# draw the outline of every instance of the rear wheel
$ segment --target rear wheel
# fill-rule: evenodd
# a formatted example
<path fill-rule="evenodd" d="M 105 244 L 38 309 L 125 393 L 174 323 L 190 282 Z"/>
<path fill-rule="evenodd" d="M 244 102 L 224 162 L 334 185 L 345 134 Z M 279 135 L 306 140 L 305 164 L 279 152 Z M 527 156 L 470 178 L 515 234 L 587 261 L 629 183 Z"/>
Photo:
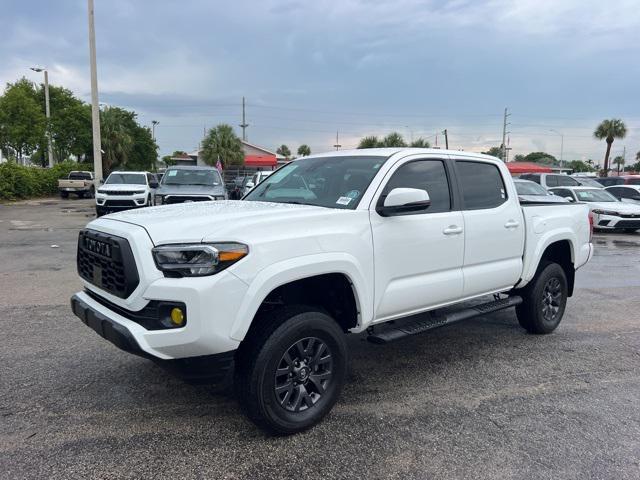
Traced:
<path fill-rule="evenodd" d="M 235 385 L 238 399 L 251 420 L 259 426 L 275 434 L 291 434 L 307 429 L 320 421 L 331 409 L 337 400 L 342 388 L 346 372 L 347 354 L 345 335 L 336 322 L 326 314 L 311 307 L 285 307 L 256 318 L 257 326 L 243 343 L 237 353 Z"/>
<path fill-rule="evenodd" d="M 568 285 L 565 273 L 562 267 L 556 263 L 546 262 L 541 264 L 533 281 L 520 292 L 523 298 L 523 303 L 515 308 L 519 324 L 530 333 L 539 334 L 547 334 L 553 332 L 559 324 L 563 316 L 568 295 Z"/>
<path fill-rule="evenodd" d="M 67 199 L 69 197 L 69 193 L 65 191 L 60 191 L 60 197 L 63 199 Z"/>

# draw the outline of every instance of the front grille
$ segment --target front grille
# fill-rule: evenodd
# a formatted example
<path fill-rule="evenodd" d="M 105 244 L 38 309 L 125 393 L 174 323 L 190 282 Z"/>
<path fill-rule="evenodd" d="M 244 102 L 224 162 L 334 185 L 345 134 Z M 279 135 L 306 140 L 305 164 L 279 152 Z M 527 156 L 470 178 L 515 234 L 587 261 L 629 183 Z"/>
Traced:
<path fill-rule="evenodd" d="M 635 218 L 640 219 L 640 214 L 620 214 L 619 216 L 622 218 Z"/>
<path fill-rule="evenodd" d="M 640 229 L 640 220 L 622 220 L 617 222 L 614 226 L 616 228 Z"/>
<path fill-rule="evenodd" d="M 105 206 L 118 207 L 134 207 L 138 205 L 132 200 L 117 200 L 107 199 L 105 202 Z"/>
<path fill-rule="evenodd" d="M 120 298 L 127 298 L 137 287 L 139 283 L 139 277 L 131 248 L 127 240 L 123 238 L 98 232 L 93 230 L 85 229 L 79 233 L 77 252 L 77 265 L 78 273 L 83 279 L 105 291 Z M 105 246 L 99 249 L 93 247 L 93 251 L 89 249 L 93 242 Z"/>
<path fill-rule="evenodd" d="M 142 191 L 126 190 L 110 190 L 106 192 L 103 192 L 107 195 L 121 195 L 119 196 L 126 195 L 133 195 L 137 193 L 143 193 Z"/>
<path fill-rule="evenodd" d="M 174 204 L 187 202 L 191 202 L 210 201 L 213 199 L 207 196 L 167 196 L 164 200 L 164 204 Z"/>

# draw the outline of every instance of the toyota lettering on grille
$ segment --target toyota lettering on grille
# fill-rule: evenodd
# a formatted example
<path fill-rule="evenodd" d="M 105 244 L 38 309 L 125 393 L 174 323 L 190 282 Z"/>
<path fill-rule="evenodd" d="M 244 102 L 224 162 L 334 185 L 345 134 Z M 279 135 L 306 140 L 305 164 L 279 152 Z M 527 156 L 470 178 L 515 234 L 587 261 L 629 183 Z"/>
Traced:
<path fill-rule="evenodd" d="M 85 248 L 91 252 L 102 256 L 111 258 L 111 245 L 107 243 L 86 237 L 85 238 Z"/>

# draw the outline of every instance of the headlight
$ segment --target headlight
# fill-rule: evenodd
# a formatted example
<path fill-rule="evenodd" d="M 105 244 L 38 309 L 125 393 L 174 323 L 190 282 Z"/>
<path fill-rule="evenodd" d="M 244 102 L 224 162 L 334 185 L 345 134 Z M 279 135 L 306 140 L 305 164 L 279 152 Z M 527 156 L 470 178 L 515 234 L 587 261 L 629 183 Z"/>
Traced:
<path fill-rule="evenodd" d="M 185 244 L 158 246 L 152 250 L 155 263 L 158 268 L 169 276 L 186 277 L 192 277 L 212 275 L 221 271 L 248 255 L 248 247 L 243 243 L 223 243 L 201 244 Z"/>
<path fill-rule="evenodd" d="M 98 191 L 97 192 L 101 194 L 106 194 L 107 192 L 106 190 L 102 189 L 98 189 Z"/>
<path fill-rule="evenodd" d="M 600 215 L 604 215 L 619 216 L 619 213 L 614 211 L 610 211 L 604 210 L 595 209 L 594 208 L 593 213 Z"/>
<path fill-rule="evenodd" d="M 162 205 L 163 203 L 163 196 L 161 195 L 155 195 L 154 200 L 155 205 Z"/>

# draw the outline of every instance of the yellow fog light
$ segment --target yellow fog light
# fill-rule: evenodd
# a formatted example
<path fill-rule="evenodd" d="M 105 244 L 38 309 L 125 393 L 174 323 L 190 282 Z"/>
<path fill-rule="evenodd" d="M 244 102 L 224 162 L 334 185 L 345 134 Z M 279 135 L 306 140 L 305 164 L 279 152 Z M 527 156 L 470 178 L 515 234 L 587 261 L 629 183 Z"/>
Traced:
<path fill-rule="evenodd" d="M 184 322 L 184 315 L 182 309 L 176 307 L 171 310 L 170 315 L 172 323 L 176 326 L 182 326 Z"/>

